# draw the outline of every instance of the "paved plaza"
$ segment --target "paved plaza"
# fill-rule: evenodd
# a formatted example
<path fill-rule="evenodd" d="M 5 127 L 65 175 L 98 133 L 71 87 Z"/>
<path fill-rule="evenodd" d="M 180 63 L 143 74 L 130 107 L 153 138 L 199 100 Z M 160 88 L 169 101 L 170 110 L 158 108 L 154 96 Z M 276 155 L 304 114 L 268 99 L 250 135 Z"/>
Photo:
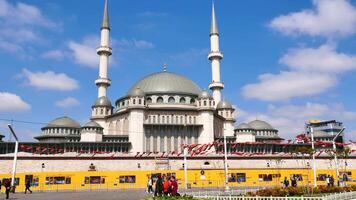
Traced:
<path fill-rule="evenodd" d="M 139 200 L 149 196 L 143 189 L 127 189 L 129 190 L 101 191 L 78 191 L 74 192 L 72 191 L 64 192 L 66 191 L 58 192 L 34 192 L 31 194 L 26 194 L 20 193 L 10 194 L 10 199 L 15 200 Z M 1 197 L 0 195 L 0 200 L 6 199 L 2 189 Z"/>

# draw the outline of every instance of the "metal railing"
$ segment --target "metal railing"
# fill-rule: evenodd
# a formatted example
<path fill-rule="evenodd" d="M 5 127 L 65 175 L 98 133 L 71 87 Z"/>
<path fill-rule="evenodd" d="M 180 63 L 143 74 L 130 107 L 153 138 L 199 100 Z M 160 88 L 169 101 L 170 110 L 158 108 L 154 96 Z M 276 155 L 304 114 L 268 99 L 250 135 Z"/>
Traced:
<path fill-rule="evenodd" d="M 235 190 L 236 194 L 234 195 L 232 191 L 227 193 L 222 191 L 206 191 L 190 193 L 185 193 L 188 195 L 194 196 L 195 197 L 204 198 L 212 200 L 349 200 L 356 199 L 356 191 L 350 192 L 336 193 L 318 197 L 306 197 L 302 196 L 296 197 L 287 197 L 289 196 L 281 197 L 276 197 L 272 196 L 268 197 L 254 196 L 234 196 L 236 195 L 246 194 L 246 192 L 239 190 Z M 242 193 L 238 194 L 238 192 Z"/>

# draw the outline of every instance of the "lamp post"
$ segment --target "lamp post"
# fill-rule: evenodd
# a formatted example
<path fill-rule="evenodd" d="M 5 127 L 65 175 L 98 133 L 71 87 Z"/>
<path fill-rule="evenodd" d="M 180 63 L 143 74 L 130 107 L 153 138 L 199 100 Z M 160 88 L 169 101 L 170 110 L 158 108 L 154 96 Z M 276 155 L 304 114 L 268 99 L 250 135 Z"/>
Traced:
<path fill-rule="evenodd" d="M 185 188 L 188 189 L 188 181 L 187 166 L 187 156 L 188 152 L 187 148 L 184 148 L 183 152 L 184 150 L 184 174 L 185 184 Z"/>
<path fill-rule="evenodd" d="M 226 192 L 229 191 L 228 178 L 228 170 L 227 155 L 227 146 L 226 135 L 226 131 L 224 131 L 224 159 L 225 175 L 225 190 Z"/>
<path fill-rule="evenodd" d="M 332 144 L 333 142 L 334 158 L 335 166 L 336 174 L 336 178 L 339 183 L 339 169 L 337 157 L 336 141 L 337 137 L 346 129 L 344 127 L 342 130 L 337 133 L 333 139 Z"/>
<path fill-rule="evenodd" d="M 315 154 L 314 138 L 313 129 L 311 126 L 310 131 L 311 133 L 312 147 L 313 152 L 312 153 L 313 169 L 314 185 L 314 187 L 317 187 L 317 180 L 316 176 L 317 178 L 316 169 Z"/>
<path fill-rule="evenodd" d="M 13 167 L 12 174 L 11 185 L 14 189 L 15 185 L 15 178 L 17 163 L 18 146 L 18 138 L 13 129 L 11 125 L 12 124 L 8 124 L 8 126 L 10 130 L 10 131 L 14 137 L 15 139 L 15 149 L 14 154 Z"/>

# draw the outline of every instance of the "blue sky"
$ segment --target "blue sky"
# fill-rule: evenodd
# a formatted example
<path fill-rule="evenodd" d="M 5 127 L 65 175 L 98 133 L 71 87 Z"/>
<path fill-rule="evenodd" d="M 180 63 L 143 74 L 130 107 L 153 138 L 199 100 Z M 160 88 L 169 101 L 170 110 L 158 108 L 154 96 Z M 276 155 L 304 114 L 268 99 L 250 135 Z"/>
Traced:
<path fill-rule="evenodd" d="M 356 94 L 355 82 L 356 68 L 356 2 L 344 0 L 309 0 L 287 1 L 283 0 L 265 1 L 252 0 L 244 1 L 220 0 L 215 2 L 220 36 L 220 47 L 224 55 L 221 66 L 222 80 L 226 84 L 222 95 L 236 106 L 237 124 L 258 118 L 267 121 L 280 130 L 280 134 L 286 138 L 292 138 L 303 131 L 304 122 L 309 119 L 334 119 L 344 121 L 349 139 L 356 139 L 356 106 L 354 102 Z M 98 74 L 98 58 L 94 50 L 98 44 L 103 7 L 103 0 L 75 1 L 35 0 L 0 0 L 0 98 L 0 118 L 37 122 L 39 124 L 13 123 L 22 140 L 32 140 L 33 136 L 40 134 L 40 128 L 45 123 L 59 116 L 68 115 L 83 123 L 90 118 L 90 107 L 97 97 L 97 90 L 94 81 Z M 108 92 L 110 98 L 113 102 L 127 92 L 131 85 L 144 76 L 161 70 L 164 63 L 168 63 L 168 70 L 187 76 L 196 82 L 203 88 L 207 88 L 211 78 L 210 62 L 208 60 L 211 1 L 203 0 L 190 1 L 186 0 L 166 1 L 110 0 L 109 7 L 113 55 L 110 61 L 109 76 L 113 83 Z M 7 121 L 0 121 L 0 132 L 8 136 Z"/>

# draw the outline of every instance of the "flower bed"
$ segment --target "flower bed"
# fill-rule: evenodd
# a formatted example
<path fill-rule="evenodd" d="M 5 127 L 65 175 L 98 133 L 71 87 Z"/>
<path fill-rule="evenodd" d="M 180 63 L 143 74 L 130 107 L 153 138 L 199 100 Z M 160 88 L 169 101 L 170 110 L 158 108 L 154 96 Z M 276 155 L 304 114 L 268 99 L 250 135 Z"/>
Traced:
<path fill-rule="evenodd" d="M 319 186 L 315 188 L 307 187 L 297 187 L 279 188 L 275 188 L 259 190 L 255 192 L 251 192 L 247 193 L 247 196 L 313 196 L 322 194 L 326 194 L 344 192 L 356 191 L 356 187 L 354 184 L 353 186 L 345 187 L 335 187 Z"/>

